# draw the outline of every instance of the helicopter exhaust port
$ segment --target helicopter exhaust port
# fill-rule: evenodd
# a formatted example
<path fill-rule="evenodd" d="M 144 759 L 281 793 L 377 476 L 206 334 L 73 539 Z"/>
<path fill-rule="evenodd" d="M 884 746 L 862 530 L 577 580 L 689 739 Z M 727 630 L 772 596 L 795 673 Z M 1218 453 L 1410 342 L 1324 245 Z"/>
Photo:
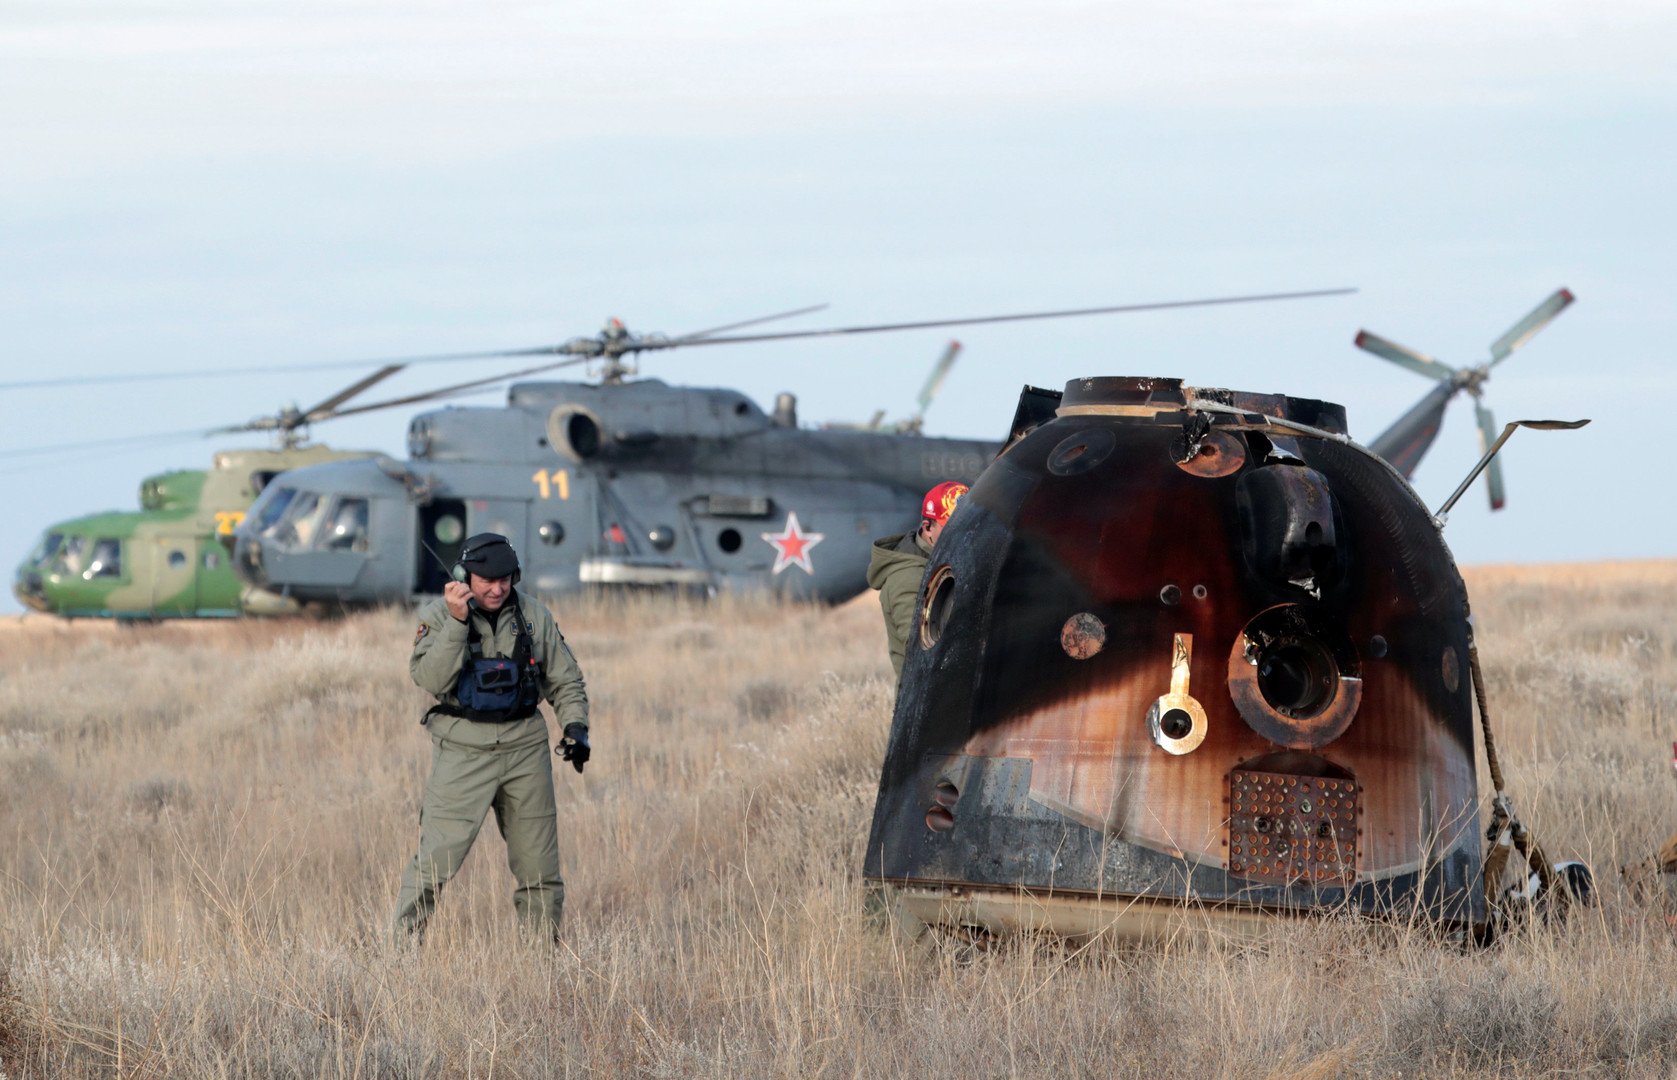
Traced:
<path fill-rule="evenodd" d="M 547 424 L 549 444 L 564 455 L 579 463 L 598 457 L 602 447 L 602 433 L 598 418 L 578 406 L 556 408 L 550 415 Z"/>

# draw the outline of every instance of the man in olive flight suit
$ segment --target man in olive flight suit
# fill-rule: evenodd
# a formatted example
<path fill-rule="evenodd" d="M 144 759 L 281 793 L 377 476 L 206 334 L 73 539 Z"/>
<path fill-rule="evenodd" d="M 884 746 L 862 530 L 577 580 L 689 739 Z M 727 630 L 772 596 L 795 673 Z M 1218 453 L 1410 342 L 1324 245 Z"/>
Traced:
<path fill-rule="evenodd" d="M 537 709 L 538 697 L 550 702 L 563 735 L 557 750 L 580 774 L 589 758 L 588 705 L 582 674 L 546 606 L 515 591 L 519 575 L 517 556 L 505 537 L 487 532 L 468 538 L 442 598 L 424 605 L 409 665 L 415 683 L 438 698 L 422 721 L 432 733 L 433 762 L 422 805 L 419 850 L 403 875 L 393 926 L 396 939 L 421 938 L 441 890 L 459 869 L 491 808 L 507 846 L 508 863 L 517 883 L 512 898 L 522 928 L 557 938 L 564 898 L 557 839 L 556 805 L 546 722 Z"/>
<path fill-rule="evenodd" d="M 922 501 L 922 521 L 918 531 L 885 537 L 874 541 L 866 582 L 880 593 L 890 658 L 897 677 L 901 676 L 909 634 L 912 630 L 919 588 L 930 555 L 960 497 L 968 491 L 967 485 L 956 482 L 944 482 L 928 491 Z"/>

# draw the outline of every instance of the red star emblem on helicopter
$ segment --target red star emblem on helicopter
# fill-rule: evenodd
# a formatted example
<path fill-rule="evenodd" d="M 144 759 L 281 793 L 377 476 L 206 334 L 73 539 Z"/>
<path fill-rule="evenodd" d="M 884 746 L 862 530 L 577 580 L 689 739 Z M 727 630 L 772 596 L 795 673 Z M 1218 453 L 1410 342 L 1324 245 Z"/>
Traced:
<path fill-rule="evenodd" d="M 761 533 L 761 538 L 777 549 L 772 573 L 777 575 L 790 566 L 796 565 L 813 576 L 813 568 L 809 553 L 812 548 L 824 539 L 824 534 L 802 531 L 795 512 L 789 512 L 783 531 L 779 533 Z"/>

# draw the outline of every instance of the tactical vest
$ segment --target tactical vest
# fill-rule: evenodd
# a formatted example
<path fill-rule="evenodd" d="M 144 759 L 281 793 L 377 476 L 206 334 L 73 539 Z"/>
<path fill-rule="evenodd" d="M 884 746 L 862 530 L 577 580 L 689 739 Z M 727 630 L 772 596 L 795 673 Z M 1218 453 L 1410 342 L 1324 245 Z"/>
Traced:
<path fill-rule="evenodd" d="M 514 621 L 515 643 L 512 658 L 484 657 L 482 641 L 475 620 L 468 617 L 468 660 L 454 687 L 459 706 L 438 705 L 435 710 L 479 722 L 498 723 L 525 719 L 536 714 L 544 672 L 542 664 L 533 654 L 533 643 L 528 624 L 514 592 L 509 598 L 510 614 Z"/>

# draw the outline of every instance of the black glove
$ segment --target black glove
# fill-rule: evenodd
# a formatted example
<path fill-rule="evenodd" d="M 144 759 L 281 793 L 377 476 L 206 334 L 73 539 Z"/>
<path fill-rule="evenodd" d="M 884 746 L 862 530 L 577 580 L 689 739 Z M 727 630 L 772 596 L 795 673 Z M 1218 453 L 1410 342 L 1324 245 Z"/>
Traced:
<path fill-rule="evenodd" d="M 573 722 L 565 726 L 557 751 L 563 760 L 571 762 L 577 772 L 582 774 L 585 764 L 591 756 L 587 725 L 579 722 Z"/>

